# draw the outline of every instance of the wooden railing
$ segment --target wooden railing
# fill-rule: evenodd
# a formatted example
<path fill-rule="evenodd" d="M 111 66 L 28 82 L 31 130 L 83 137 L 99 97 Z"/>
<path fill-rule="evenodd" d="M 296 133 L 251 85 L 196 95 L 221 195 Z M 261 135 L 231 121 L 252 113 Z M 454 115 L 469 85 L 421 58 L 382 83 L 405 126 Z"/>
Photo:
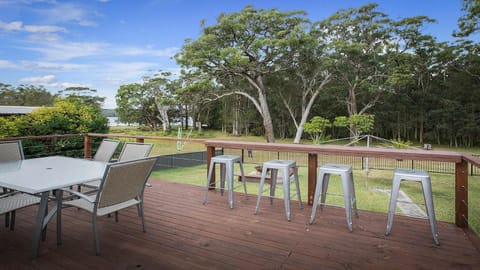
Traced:
<path fill-rule="evenodd" d="M 207 140 L 205 143 L 207 150 L 207 167 L 210 163 L 210 159 L 215 155 L 215 149 L 220 148 L 250 150 L 302 153 L 308 154 L 308 204 L 312 206 L 317 177 L 318 155 L 339 155 L 393 159 L 400 160 L 404 159 L 413 160 L 425 160 L 447 162 L 451 162 L 455 164 L 455 224 L 460 227 L 464 228 L 468 228 L 468 162 L 476 166 L 480 166 L 480 159 L 468 154 L 448 151 L 418 150 L 410 150 L 360 147 L 315 145 L 268 143 L 242 142 L 215 140 Z M 213 177 L 212 184 L 216 181 Z"/>

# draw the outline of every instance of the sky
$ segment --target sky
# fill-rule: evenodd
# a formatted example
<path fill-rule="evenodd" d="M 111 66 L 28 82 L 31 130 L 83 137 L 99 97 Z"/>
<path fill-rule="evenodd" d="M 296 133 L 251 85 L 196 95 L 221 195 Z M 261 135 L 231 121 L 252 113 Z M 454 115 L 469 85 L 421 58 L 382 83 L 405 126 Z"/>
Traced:
<path fill-rule="evenodd" d="M 180 50 L 186 39 L 197 39 L 201 33 L 201 21 L 205 20 L 207 25 L 216 24 L 216 18 L 222 13 L 238 12 L 247 5 L 267 9 L 275 8 L 283 11 L 296 10 L 304 10 L 311 21 L 323 20 L 341 9 L 358 7 L 373 2 L 378 4 L 378 10 L 395 19 L 425 15 L 438 21 L 423 28 L 424 33 L 433 35 L 440 41 L 453 41 L 451 34 L 456 28 L 458 19 L 462 14 L 460 0 L 266 0 L 94 0 L 0 0 L 0 83 L 9 84 L 16 87 L 21 84 L 43 86 L 52 93 L 73 86 L 87 87 L 97 90 L 97 96 L 106 97 L 104 108 L 116 108 L 115 96 L 119 87 L 127 84 L 141 82 L 142 78 L 160 70 L 179 74 L 179 68 L 173 59 L 174 54 Z"/>

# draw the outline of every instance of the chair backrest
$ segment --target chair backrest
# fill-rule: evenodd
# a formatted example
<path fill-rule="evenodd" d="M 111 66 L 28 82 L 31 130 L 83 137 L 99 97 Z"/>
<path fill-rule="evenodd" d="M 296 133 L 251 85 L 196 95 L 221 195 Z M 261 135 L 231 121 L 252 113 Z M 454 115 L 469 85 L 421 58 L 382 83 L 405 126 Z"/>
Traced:
<path fill-rule="evenodd" d="M 137 198 L 142 198 L 145 186 L 147 181 L 156 162 L 157 157 L 150 157 L 141 159 L 112 163 L 107 166 L 105 174 L 100 186 L 96 201 L 97 201 L 96 208 L 102 208 L 118 204 Z"/>
<path fill-rule="evenodd" d="M 0 142 L 0 162 L 6 162 L 22 160 L 24 159 L 24 156 L 23 149 L 21 141 L 3 141 L 5 142 Z"/>
<path fill-rule="evenodd" d="M 109 162 L 114 154 L 120 142 L 119 140 L 104 139 L 101 143 L 96 152 L 93 158 L 93 160 L 100 161 Z"/>
<path fill-rule="evenodd" d="M 143 158 L 147 157 L 150 153 L 153 147 L 153 144 L 141 143 L 136 143 L 129 142 L 125 143 L 119 156 L 118 161 L 126 161 Z"/>

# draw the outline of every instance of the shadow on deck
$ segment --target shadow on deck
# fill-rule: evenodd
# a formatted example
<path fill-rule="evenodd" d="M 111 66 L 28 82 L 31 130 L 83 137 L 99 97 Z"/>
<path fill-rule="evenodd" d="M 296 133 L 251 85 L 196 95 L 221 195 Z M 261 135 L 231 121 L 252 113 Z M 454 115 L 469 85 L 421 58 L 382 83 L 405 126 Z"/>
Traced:
<path fill-rule="evenodd" d="M 259 215 L 253 215 L 256 198 L 250 195 L 248 200 L 241 194 L 235 194 L 235 208 L 229 210 L 226 195 L 222 198 L 219 192 L 210 192 L 208 205 L 202 205 L 204 189 L 200 187 L 152 180 L 153 187 L 145 189 L 145 208 L 147 233 L 142 233 L 140 222 L 134 207 L 120 212 L 120 222 L 115 223 L 113 218 L 99 218 L 100 256 L 95 256 L 90 215 L 83 211 L 72 208 L 63 209 L 63 244 L 57 247 L 55 236 L 55 219 L 48 227 L 47 240 L 40 245 L 40 253 L 37 259 L 30 259 L 30 247 L 36 208 L 29 208 L 18 211 L 15 231 L 10 231 L 6 228 L 0 229 L 1 246 L 0 251 L 1 269 L 250 269 L 471 269 L 480 269 L 480 252 L 472 240 L 478 243 L 478 238 L 449 223 L 437 222 L 441 246 L 434 246 L 427 220 L 399 216 L 395 217 L 392 233 L 389 237 L 384 236 L 386 221 L 386 214 L 360 211 L 360 218 L 353 220 L 354 232 L 348 233 L 343 208 L 327 207 L 322 212 L 318 212 L 316 222 L 312 225 L 307 225 L 311 207 L 307 206 L 301 211 L 296 203 L 292 203 L 292 222 L 286 222 L 282 201 L 277 201 L 271 206 L 266 198 L 262 201 Z"/>

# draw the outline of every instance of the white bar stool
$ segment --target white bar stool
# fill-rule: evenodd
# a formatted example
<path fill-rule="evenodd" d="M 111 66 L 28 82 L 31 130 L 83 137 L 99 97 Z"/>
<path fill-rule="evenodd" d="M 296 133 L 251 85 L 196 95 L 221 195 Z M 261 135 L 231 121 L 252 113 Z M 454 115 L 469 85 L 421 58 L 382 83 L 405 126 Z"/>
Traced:
<path fill-rule="evenodd" d="M 296 162 L 292 160 L 271 160 L 264 163 L 263 166 L 260 182 L 259 192 L 255 209 L 254 214 L 258 213 L 260 201 L 263 193 L 264 192 L 263 188 L 265 181 L 266 176 L 269 169 L 271 170 L 270 195 L 270 202 L 272 205 L 275 194 L 275 189 L 276 187 L 278 170 L 282 170 L 282 182 L 284 194 L 284 200 L 286 217 L 289 222 L 291 220 L 290 209 L 290 170 L 293 170 L 294 179 L 296 187 L 296 191 L 299 203 L 300 208 L 303 209 L 300 193 L 298 173 L 298 170 L 296 166 Z"/>
<path fill-rule="evenodd" d="M 345 208 L 348 229 L 351 233 L 353 231 L 352 226 L 352 208 L 354 209 L 356 217 L 358 218 L 358 212 L 356 204 L 356 198 L 353 177 L 352 171 L 352 167 L 348 165 L 326 164 L 318 168 L 318 174 L 315 193 L 310 220 L 310 224 L 314 223 L 318 201 L 321 191 L 321 201 L 320 208 L 323 209 L 324 204 L 325 206 L 326 196 L 330 175 L 340 175 L 341 177 L 343 192 Z"/>
<path fill-rule="evenodd" d="M 233 200 L 234 178 L 234 164 L 239 163 L 244 191 L 246 197 L 247 199 L 247 193 L 246 184 L 243 167 L 243 164 L 240 156 L 230 155 L 220 155 L 211 158 L 210 166 L 209 168 L 206 187 L 206 191 L 203 204 L 207 203 L 209 189 L 213 187 L 210 183 L 211 178 L 214 171 L 214 166 L 216 163 L 220 165 L 220 190 L 222 197 L 225 187 L 225 178 L 227 181 L 228 196 L 229 202 L 229 207 L 233 209 Z"/>
<path fill-rule="evenodd" d="M 433 239 L 436 245 L 439 245 L 438 235 L 436 225 L 436 221 L 433 201 L 432 194 L 431 182 L 429 174 L 425 170 L 408 169 L 404 169 L 398 168 L 394 170 L 392 188 L 387 222 L 386 235 L 389 235 L 391 232 L 394 215 L 401 181 L 406 180 L 421 182 L 427 214 L 429 219 Z"/>

